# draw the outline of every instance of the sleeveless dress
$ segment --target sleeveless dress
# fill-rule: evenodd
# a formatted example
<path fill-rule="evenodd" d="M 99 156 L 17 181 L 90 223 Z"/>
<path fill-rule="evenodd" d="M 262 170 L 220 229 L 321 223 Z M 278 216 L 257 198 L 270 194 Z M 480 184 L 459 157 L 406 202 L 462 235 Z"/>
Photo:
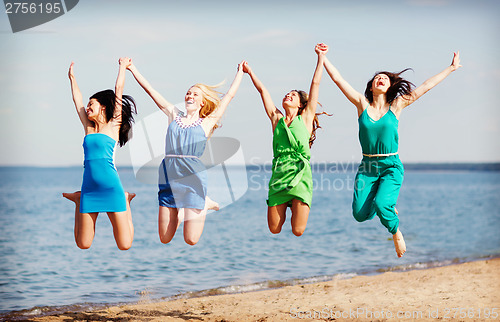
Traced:
<path fill-rule="evenodd" d="M 369 116 L 366 108 L 358 119 L 359 127 L 359 139 L 364 155 L 359 167 L 355 180 L 353 202 L 352 206 L 354 218 L 360 222 L 371 219 L 376 215 L 391 234 L 396 234 L 399 224 L 399 219 L 394 210 L 403 180 L 404 169 L 398 155 L 398 120 L 390 108 L 386 114 L 376 121 Z M 395 154 L 387 156 L 375 156 L 381 154 Z"/>
<path fill-rule="evenodd" d="M 80 213 L 117 212 L 126 211 L 126 202 L 124 190 L 120 181 L 114 162 L 114 157 L 116 141 L 107 135 L 99 133 L 94 133 L 85 135 L 83 143 L 84 155 L 84 167 L 83 180 L 81 189 L 80 208 Z"/>
<path fill-rule="evenodd" d="M 182 114 L 179 114 L 169 125 L 166 136 L 165 151 L 165 157 L 159 168 L 159 190 L 158 194 L 159 206 L 174 208 L 183 208 L 204 209 L 205 203 L 207 180 L 206 168 L 200 158 L 204 152 L 206 145 L 207 138 L 201 124 L 203 120 L 202 118 L 189 125 L 184 125 L 181 120 Z"/>
<path fill-rule="evenodd" d="M 310 135 L 300 114 L 292 120 L 289 126 L 286 125 L 283 116 L 278 122 L 273 134 L 273 150 L 272 175 L 269 184 L 268 200 L 267 201 L 268 206 L 274 206 L 286 203 L 290 206 L 292 199 L 297 199 L 305 203 L 310 207 L 312 200 L 312 175 L 310 163 L 310 154 L 309 141 Z"/>

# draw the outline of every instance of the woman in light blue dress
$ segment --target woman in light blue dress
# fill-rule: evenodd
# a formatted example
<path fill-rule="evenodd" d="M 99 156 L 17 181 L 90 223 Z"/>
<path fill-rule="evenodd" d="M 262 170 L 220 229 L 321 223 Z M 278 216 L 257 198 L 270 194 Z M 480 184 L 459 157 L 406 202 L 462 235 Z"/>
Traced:
<path fill-rule="evenodd" d="M 123 146 L 128 140 L 133 118 L 132 114 L 135 110 L 135 103 L 131 97 L 123 94 L 126 67 L 131 61 L 126 58 L 121 58 L 115 90 L 104 90 L 93 95 L 90 99 L 86 109 L 83 103 L 82 95 L 77 84 L 73 71 L 73 62 L 70 67 L 69 74 L 73 99 L 76 109 L 85 131 L 83 146 L 84 150 L 84 171 L 81 192 L 69 193 L 63 193 L 63 196 L 76 203 L 74 232 L 76 244 L 79 248 L 86 249 L 91 246 L 95 233 L 95 224 L 99 212 L 106 212 L 112 224 L 115 240 L 119 249 L 126 250 L 131 247 L 134 233 L 130 208 L 130 201 L 135 195 L 124 192 L 114 162 L 115 149 L 117 144 Z"/>
<path fill-rule="evenodd" d="M 181 222 L 184 221 L 184 239 L 187 244 L 194 245 L 198 242 L 203 231 L 207 210 L 211 209 L 218 210 L 218 204 L 206 196 L 207 178 L 205 168 L 200 158 L 204 151 L 207 140 L 218 126 L 217 124 L 234 96 L 241 82 L 243 73 L 242 68 L 243 62 L 238 65 L 238 70 L 234 80 L 226 94 L 221 99 L 214 87 L 201 84 L 196 84 L 189 88 L 184 98 L 186 113 L 182 112 L 154 89 L 133 64 L 128 67 L 139 84 L 151 97 L 160 109 L 169 119 L 165 145 L 165 157 L 159 168 L 159 190 L 158 194 L 159 206 L 159 235 L 161 243 L 169 243 L 172 239 Z"/>

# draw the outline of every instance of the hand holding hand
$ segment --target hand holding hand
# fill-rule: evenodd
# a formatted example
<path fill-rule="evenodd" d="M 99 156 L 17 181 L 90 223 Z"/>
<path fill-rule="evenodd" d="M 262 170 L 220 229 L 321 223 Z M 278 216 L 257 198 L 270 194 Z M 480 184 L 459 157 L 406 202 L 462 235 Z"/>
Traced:
<path fill-rule="evenodd" d="M 242 69 L 244 73 L 250 73 L 251 71 L 251 69 L 247 61 L 243 61 L 242 64 L 243 62 L 242 67 Z"/>
<path fill-rule="evenodd" d="M 126 67 L 127 68 L 128 68 L 132 65 L 132 61 L 131 58 L 125 57 L 121 57 L 119 60 L 120 67 L 122 65 Z"/>
<path fill-rule="evenodd" d="M 247 64 L 249 64 L 244 60 L 243 59 L 240 64 L 239 63 L 237 68 L 239 73 L 240 72 L 244 72 L 244 65 Z"/>
<path fill-rule="evenodd" d="M 325 55 L 328 51 L 328 46 L 326 44 L 322 43 L 318 43 L 315 47 L 315 52 L 319 55 Z"/>

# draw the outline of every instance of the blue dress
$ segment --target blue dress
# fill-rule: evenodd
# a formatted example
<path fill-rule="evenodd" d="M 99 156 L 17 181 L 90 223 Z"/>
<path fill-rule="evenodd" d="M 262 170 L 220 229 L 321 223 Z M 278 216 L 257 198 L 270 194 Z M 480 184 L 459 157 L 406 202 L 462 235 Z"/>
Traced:
<path fill-rule="evenodd" d="M 99 133 L 93 133 L 85 136 L 83 144 L 84 152 L 84 169 L 80 203 L 80 213 L 113 212 L 119 212 L 126 211 L 126 202 L 124 190 L 120 181 L 114 162 L 114 154 L 116 145 L 116 141 L 107 135 Z"/>
<path fill-rule="evenodd" d="M 159 190 L 158 194 L 159 206 L 174 208 L 183 208 L 204 209 L 205 203 L 207 180 L 206 168 L 200 158 L 204 152 L 206 145 L 207 138 L 203 129 L 201 126 L 202 118 L 189 125 L 184 125 L 181 120 L 181 113 L 169 125 L 166 136 L 165 151 L 165 157 L 159 168 Z"/>

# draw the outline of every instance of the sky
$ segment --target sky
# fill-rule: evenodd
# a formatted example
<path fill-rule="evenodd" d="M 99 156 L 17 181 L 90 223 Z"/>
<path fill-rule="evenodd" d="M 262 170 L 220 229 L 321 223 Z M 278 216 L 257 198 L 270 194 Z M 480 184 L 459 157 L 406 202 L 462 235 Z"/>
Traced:
<path fill-rule="evenodd" d="M 500 162 L 500 108 L 495 102 L 500 86 L 500 2 L 495 0 L 461 1 L 441 0 L 365 1 L 174 1 L 82 0 L 73 9 L 57 19 L 24 31 L 12 33 L 6 13 L 0 13 L 0 152 L 0 166 L 66 166 L 81 165 L 83 161 L 82 143 L 84 132 L 73 105 L 67 73 L 70 62 L 75 61 L 74 71 L 85 100 L 97 91 L 113 87 L 118 70 L 118 57 L 128 56 L 156 90 L 172 103 L 182 103 L 186 90 L 195 83 L 215 84 L 225 81 L 219 91 L 225 92 L 233 80 L 239 61 L 246 60 L 270 92 L 275 103 L 280 109 L 283 96 L 292 89 L 308 90 L 317 59 L 313 46 L 320 41 L 330 46 L 327 56 L 351 85 L 360 92 L 364 92 L 366 82 L 379 70 L 398 71 L 408 67 L 414 69 L 403 75 L 417 86 L 449 65 L 455 51 L 460 50 L 462 67 L 404 111 L 399 122 L 400 145 L 399 152 L 402 162 Z M 334 115 L 321 117 L 317 138 L 311 150 L 312 162 L 358 162 L 361 158 L 356 111 L 324 71 L 319 93 L 320 109 Z M 269 163 L 272 158 L 272 130 L 258 93 L 245 74 L 243 80 L 214 137 L 233 137 L 240 142 L 245 164 Z M 124 93 L 134 97 L 138 109 L 137 122 L 156 115 L 158 108 L 128 72 Z M 116 165 L 132 165 L 128 144 L 116 152 Z"/>

